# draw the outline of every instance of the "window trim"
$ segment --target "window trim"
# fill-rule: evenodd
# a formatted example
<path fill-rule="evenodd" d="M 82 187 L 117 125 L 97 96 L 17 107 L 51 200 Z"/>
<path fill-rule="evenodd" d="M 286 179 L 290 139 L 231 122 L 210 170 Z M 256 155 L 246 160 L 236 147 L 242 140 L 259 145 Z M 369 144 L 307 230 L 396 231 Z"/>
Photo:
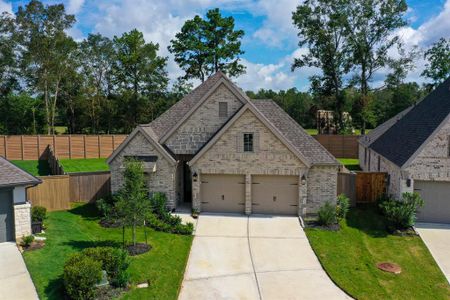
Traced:
<path fill-rule="evenodd" d="M 245 132 L 247 133 L 243 133 L 243 152 L 249 153 L 253 153 L 255 149 L 254 144 L 254 133 L 250 132 Z M 250 138 L 247 142 L 246 139 L 248 137 Z"/>

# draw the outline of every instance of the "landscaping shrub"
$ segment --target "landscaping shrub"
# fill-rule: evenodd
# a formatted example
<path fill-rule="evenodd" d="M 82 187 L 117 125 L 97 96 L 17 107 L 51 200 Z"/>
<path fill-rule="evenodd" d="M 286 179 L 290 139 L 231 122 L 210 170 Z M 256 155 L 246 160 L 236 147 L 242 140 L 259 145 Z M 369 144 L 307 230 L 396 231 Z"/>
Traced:
<path fill-rule="evenodd" d="M 349 210 L 350 205 L 350 201 L 348 197 L 344 194 L 341 194 L 337 197 L 336 214 L 337 219 L 342 220 L 340 219 L 345 219 L 347 214 Z"/>
<path fill-rule="evenodd" d="M 318 215 L 318 223 L 321 225 L 325 226 L 329 226 L 336 223 L 337 222 L 336 215 L 336 207 L 331 204 L 330 202 L 326 202 L 324 205 L 319 208 Z"/>
<path fill-rule="evenodd" d="M 32 244 L 34 240 L 34 236 L 33 235 L 29 235 L 27 236 L 23 236 L 20 244 L 22 247 L 27 248 Z"/>
<path fill-rule="evenodd" d="M 166 209 L 166 197 L 164 193 L 154 193 L 153 197 L 149 200 L 151 201 L 152 213 L 148 215 L 146 219 L 146 223 L 155 230 L 160 231 L 179 234 L 188 235 L 192 234 L 193 230 L 193 223 L 182 224 L 182 219 L 178 216 L 173 215 Z"/>
<path fill-rule="evenodd" d="M 106 271 L 108 278 L 108 280 L 112 286 L 119 287 L 124 287 L 128 284 L 129 276 L 127 269 L 129 265 L 129 260 L 127 252 L 120 249 L 109 247 L 96 247 L 94 248 L 88 248 L 82 251 L 81 253 L 86 256 L 90 257 L 96 261 L 101 262 L 102 270 Z"/>
<path fill-rule="evenodd" d="M 379 205 L 380 208 L 383 214 L 387 219 L 388 225 L 391 229 L 397 229 L 401 230 L 410 228 L 415 224 L 416 218 L 416 212 L 418 208 L 423 206 L 424 202 L 420 195 L 416 193 L 402 193 L 402 200 L 398 201 L 392 199 L 386 200 Z"/>
<path fill-rule="evenodd" d="M 31 210 L 31 214 L 32 222 L 43 222 L 46 218 L 47 209 L 45 207 L 39 206 L 33 206 Z"/>
<path fill-rule="evenodd" d="M 80 300 L 93 299 L 95 296 L 95 285 L 102 279 L 102 263 L 82 253 L 75 254 L 65 263 L 63 275 L 64 286 L 67 294 L 71 299 Z"/>

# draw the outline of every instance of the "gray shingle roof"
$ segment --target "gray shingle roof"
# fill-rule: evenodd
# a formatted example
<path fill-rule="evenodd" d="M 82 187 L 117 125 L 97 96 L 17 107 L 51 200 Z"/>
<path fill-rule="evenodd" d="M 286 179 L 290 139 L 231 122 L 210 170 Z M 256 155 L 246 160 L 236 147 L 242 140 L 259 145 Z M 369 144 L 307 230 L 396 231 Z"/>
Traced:
<path fill-rule="evenodd" d="M 0 187 L 14 186 L 25 185 L 30 185 L 37 184 L 41 182 L 41 180 L 35 177 L 23 170 L 19 168 L 4 158 L 0 156 Z"/>
<path fill-rule="evenodd" d="M 367 134 L 363 136 L 359 139 L 359 142 L 366 147 L 371 145 L 374 142 L 390 128 L 413 108 L 413 106 L 410 106 L 393 117 L 372 130 Z"/>
<path fill-rule="evenodd" d="M 312 164 L 334 164 L 338 165 L 339 163 L 324 147 L 311 136 L 294 120 L 280 107 L 272 100 L 254 100 L 252 102 L 257 109 L 259 111 L 268 119 L 270 123 L 274 125 L 283 136 Z"/>
<path fill-rule="evenodd" d="M 163 136 L 171 129 L 186 115 L 219 80 L 224 76 L 222 72 L 217 72 L 200 85 L 185 96 L 171 107 L 165 112 L 149 124 L 142 126 L 145 127 L 150 127 L 156 137 L 156 142 Z"/>
<path fill-rule="evenodd" d="M 405 164 L 442 123 L 450 113 L 450 77 L 432 92 L 419 103 L 412 107 L 410 111 L 394 124 L 375 141 L 369 147 L 400 167 Z"/>

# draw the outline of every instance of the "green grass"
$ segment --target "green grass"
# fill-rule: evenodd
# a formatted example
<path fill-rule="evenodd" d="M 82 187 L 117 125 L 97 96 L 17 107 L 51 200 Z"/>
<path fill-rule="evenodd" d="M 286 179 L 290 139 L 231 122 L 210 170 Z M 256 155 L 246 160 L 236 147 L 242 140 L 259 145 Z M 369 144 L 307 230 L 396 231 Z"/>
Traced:
<path fill-rule="evenodd" d="M 450 287 L 445 278 L 419 236 L 403 237 L 390 235 L 386 232 L 383 219 L 374 208 L 356 209 L 351 210 L 346 221 L 341 222 L 342 229 L 336 232 L 307 228 L 306 233 L 311 244 L 319 259 L 327 272 L 336 284 L 356 299 L 450 299 Z M 384 261 L 400 264 L 403 273 L 397 275 L 387 273 L 377 269 L 375 264 Z"/>
<path fill-rule="evenodd" d="M 70 255 L 85 248 L 108 245 L 120 247 L 122 243 L 122 228 L 107 229 L 99 226 L 95 208 L 91 204 L 79 205 L 68 211 L 51 212 L 46 222 L 47 229 L 46 234 L 47 238 L 45 247 L 41 249 L 24 253 L 25 262 L 38 292 L 40 299 L 64 299 L 63 292 L 63 283 L 61 277 L 63 270 L 64 263 Z M 123 299 L 176 299 L 182 280 L 193 236 L 184 236 L 158 232 L 148 229 L 148 241 L 152 248 L 150 252 L 131 258 L 130 270 L 132 283 L 134 284 L 150 280 L 150 287 L 143 289 L 132 289 L 123 295 Z M 138 229 L 138 241 L 143 242 L 144 238 L 143 229 Z M 126 239 L 130 242 L 130 234 L 128 229 Z"/>
<path fill-rule="evenodd" d="M 339 158 L 337 160 L 341 163 L 349 170 L 353 171 L 357 171 L 361 170 L 360 166 L 359 165 L 359 159 L 340 158 Z"/>
<path fill-rule="evenodd" d="M 64 169 L 65 173 L 84 172 L 107 171 L 108 171 L 109 167 L 106 162 L 106 158 L 95 158 L 93 159 L 61 159 L 59 160 Z"/>
<path fill-rule="evenodd" d="M 15 165 L 31 174 L 35 176 L 45 176 L 50 175 L 50 169 L 47 161 L 45 160 L 12 160 L 11 162 Z"/>

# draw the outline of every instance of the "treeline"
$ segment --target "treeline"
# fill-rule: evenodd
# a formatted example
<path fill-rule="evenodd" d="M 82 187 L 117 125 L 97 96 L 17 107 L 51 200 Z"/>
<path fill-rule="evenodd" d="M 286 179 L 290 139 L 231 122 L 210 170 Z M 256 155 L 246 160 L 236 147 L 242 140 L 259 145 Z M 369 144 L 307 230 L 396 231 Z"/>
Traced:
<path fill-rule="evenodd" d="M 40 1 L 32 1 L 24 7 L 19 7 L 15 17 L 5 13 L 0 16 L 0 134 L 17 134 L 54 133 L 57 126 L 66 126 L 68 133 L 129 133 L 137 124 L 149 122 L 174 103 L 190 90 L 190 85 L 181 79 L 169 89 L 169 81 L 166 69 L 167 58 L 158 56 L 159 45 L 151 42 L 146 43 L 141 32 L 133 30 L 111 39 L 99 34 L 90 34 L 84 41 L 76 42 L 66 32 L 75 24 L 75 16 L 66 14 L 63 4 L 45 6 Z"/>
<path fill-rule="evenodd" d="M 112 38 L 93 33 L 81 41 L 76 41 L 66 33 L 76 23 L 75 16 L 66 13 L 63 4 L 45 5 L 36 0 L 32 0 L 24 6 L 20 6 L 14 16 L 6 13 L 0 14 L 0 134 L 19 134 L 54 133 L 59 125 L 70 133 L 129 133 L 138 124 L 149 123 L 191 90 L 190 79 L 202 81 L 220 69 L 234 79 L 245 72 L 245 66 L 241 64 L 243 30 L 235 30 L 234 17 L 223 17 L 219 9 L 210 9 L 204 17 L 197 16 L 185 22 L 168 47 L 176 62 L 184 73 L 175 83 L 170 84 L 167 72 L 167 57 L 158 56 L 159 45 L 150 41 L 145 42 L 142 32 L 135 29 Z M 404 0 L 367 1 L 363 0 L 314 0 L 301 3 L 292 14 L 293 25 L 298 30 L 299 44 L 303 54 L 292 61 L 292 70 L 313 67 L 320 71 L 310 78 L 310 89 L 304 93 L 294 88 L 284 91 L 261 90 L 247 93 L 251 98 L 272 98 L 299 123 L 306 128 L 315 128 L 315 112 L 320 109 L 335 111 L 336 127 L 339 133 L 346 133 L 352 128 L 375 127 L 417 101 L 450 75 L 450 40 L 442 38 L 427 49 L 406 49 L 397 31 L 407 24 L 405 16 L 407 6 Z M 422 74 L 431 83 L 423 86 L 405 81 L 408 73 L 415 68 L 415 62 L 420 55 L 428 61 Z M 344 111 L 351 114 L 350 125 L 343 117 Z M 382 84 L 374 86 L 375 77 Z"/>

